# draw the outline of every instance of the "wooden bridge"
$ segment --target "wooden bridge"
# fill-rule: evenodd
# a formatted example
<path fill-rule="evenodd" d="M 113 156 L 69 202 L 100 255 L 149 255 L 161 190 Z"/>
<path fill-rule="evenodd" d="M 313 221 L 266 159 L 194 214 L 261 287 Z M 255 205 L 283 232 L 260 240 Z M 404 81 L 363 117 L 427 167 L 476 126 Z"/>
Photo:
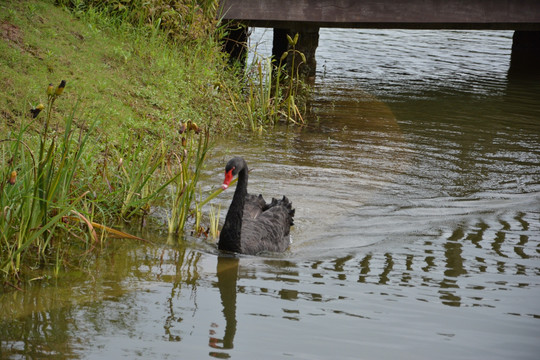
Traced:
<path fill-rule="evenodd" d="M 501 29 L 524 30 L 540 30 L 540 0 L 535 0 L 221 0 L 222 17 L 226 20 L 237 20 L 256 27 L 286 28 L 299 23 L 306 23 L 321 27 L 360 28 L 398 28 L 443 29 Z"/>
<path fill-rule="evenodd" d="M 540 64 L 540 0 L 220 0 L 221 19 L 255 27 L 274 27 L 274 45 L 273 55 L 279 58 L 287 48 L 286 34 L 300 33 L 300 40 L 297 48 L 304 53 L 308 57 L 307 76 L 314 75 L 315 50 L 318 44 L 318 29 L 322 27 L 357 28 L 446 29 L 472 29 L 515 30 L 512 61 L 520 63 Z M 241 56 L 241 50 L 237 45 L 247 40 L 247 29 L 231 31 L 232 42 L 228 46 L 228 50 L 233 56 Z"/>

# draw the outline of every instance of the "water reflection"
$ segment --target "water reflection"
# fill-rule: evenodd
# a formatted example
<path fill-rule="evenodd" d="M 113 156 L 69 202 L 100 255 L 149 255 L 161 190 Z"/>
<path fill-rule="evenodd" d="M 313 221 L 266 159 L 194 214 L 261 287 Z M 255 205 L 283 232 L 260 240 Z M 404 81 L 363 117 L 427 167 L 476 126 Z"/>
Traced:
<path fill-rule="evenodd" d="M 166 281 L 172 279 L 172 286 L 170 290 L 170 295 L 167 299 L 167 304 L 168 314 L 165 320 L 163 327 L 165 331 L 165 335 L 168 341 L 182 341 L 182 336 L 177 330 L 178 323 L 182 322 L 185 315 L 183 311 L 177 314 L 177 309 L 175 301 L 181 294 L 180 293 L 186 288 L 196 295 L 197 283 L 199 279 L 198 268 L 198 263 L 201 257 L 201 253 L 182 248 L 177 251 L 172 251 L 169 249 L 164 249 L 160 257 L 160 278 Z M 168 259 L 165 263 L 166 265 L 174 264 L 174 275 L 170 274 L 170 270 L 165 270 L 163 260 Z M 196 310 L 196 299 L 194 299 L 194 306 Z M 166 252 L 171 253 L 166 257 Z"/>
<path fill-rule="evenodd" d="M 217 285 L 220 294 L 221 302 L 223 308 L 222 312 L 226 322 L 224 334 L 222 338 L 217 338 L 217 324 L 213 322 L 210 331 L 209 347 L 216 349 L 232 349 L 233 347 L 237 324 L 236 315 L 236 303 L 237 285 L 239 261 L 238 257 L 222 255 L 218 257 L 216 273 L 218 282 Z M 229 354 L 225 352 L 211 351 L 210 356 L 218 358 L 230 358 Z"/>
<path fill-rule="evenodd" d="M 274 323 L 281 329 L 278 319 L 294 322 L 309 334 L 307 323 L 338 320 L 347 323 L 348 319 L 367 322 L 376 329 L 374 321 L 393 311 L 392 302 L 423 312 L 421 302 L 451 308 L 483 307 L 490 310 L 506 306 L 513 316 L 540 318 L 540 309 L 532 303 L 525 303 L 522 309 L 506 305 L 508 292 L 537 288 L 539 245 L 537 218 L 540 213 L 521 211 L 511 216 L 499 216 L 441 227 L 442 236 L 418 237 L 404 246 L 375 245 L 336 256 L 297 259 L 220 256 L 184 246 L 173 248 L 158 245 L 134 251 L 130 248 L 118 248 L 115 260 L 101 263 L 101 272 L 110 276 L 102 279 L 103 287 L 90 283 L 76 287 L 64 286 L 66 292 L 36 287 L 31 294 L 13 293 L 2 297 L 2 325 L 0 329 L 2 357 L 13 358 L 23 354 L 39 358 L 78 358 L 83 351 L 97 350 L 81 340 L 100 334 L 110 334 L 110 341 L 100 340 L 97 345 L 107 348 L 118 341 L 121 347 L 128 333 L 140 338 L 158 339 L 184 348 L 201 344 L 197 336 L 204 337 L 208 355 L 217 358 L 229 358 L 246 350 L 246 333 L 250 333 L 253 324 Z M 160 284 L 149 292 L 137 290 L 136 282 L 151 280 Z M 162 351 L 154 349 L 146 355 L 157 356 L 169 353 L 173 348 L 164 347 Z M 134 344 L 129 353 L 144 352 L 145 346 Z M 80 292 L 92 295 L 90 299 L 78 297 Z M 156 323 L 155 329 L 148 333 L 148 324 Z M 155 307 L 156 314 L 148 310 L 148 306 Z"/>
<path fill-rule="evenodd" d="M 77 345 L 73 343 L 69 324 L 73 314 L 71 307 L 57 307 L 55 303 L 65 301 L 64 296 L 51 296 L 50 291 L 37 289 L 30 294 L 12 294 L 12 303 L 2 301 L 2 320 L 0 328 L 0 358 L 28 358 L 55 359 L 61 356 L 74 357 L 74 347 Z M 16 316 L 16 310 L 21 307 L 31 309 L 28 315 L 23 318 L 10 318 L 6 312 L 12 311 L 12 316 Z"/>

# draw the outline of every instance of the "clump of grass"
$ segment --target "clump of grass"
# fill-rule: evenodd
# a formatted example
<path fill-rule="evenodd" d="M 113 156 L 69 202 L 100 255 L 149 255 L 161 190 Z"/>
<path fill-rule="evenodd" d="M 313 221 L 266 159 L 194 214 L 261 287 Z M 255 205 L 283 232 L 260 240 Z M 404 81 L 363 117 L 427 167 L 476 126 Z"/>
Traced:
<path fill-rule="evenodd" d="M 188 42 L 211 36 L 215 28 L 217 21 L 218 0 L 155 0 L 151 1 L 143 0 L 88 0 L 84 1 L 78 0 L 55 0 L 58 4 L 71 8 L 76 12 L 80 13 L 97 10 L 108 14 L 122 22 L 127 22 L 141 29 L 146 28 L 153 32 L 161 31 L 175 42 Z"/>
<path fill-rule="evenodd" d="M 209 220 L 210 224 L 209 229 L 209 234 L 211 238 L 215 240 L 219 237 L 219 225 L 220 215 L 221 205 L 220 205 L 216 208 L 213 204 L 210 208 L 209 215 Z"/>
<path fill-rule="evenodd" d="M 33 263 L 40 265 L 48 262 L 54 236 L 59 229 L 68 230 L 63 221 L 81 202 L 86 194 L 75 187 L 74 177 L 79 167 L 81 156 L 86 147 L 89 134 L 92 130 L 92 124 L 84 134 L 81 129 L 77 137 L 73 128 L 74 112 L 65 119 L 63 133 L 57 128 L 54 132 L 52 128 L 52 116 L 55 102 L 62 93 L 67 82 L 63 81 L 55 89 L 52 84 L 47 88 L 48 106 L 39 105 L 31 110 L 32 121 L 21 126 L 18 132 L 8 134 L 7 138 L 0 140 L 3 145 L 1 149 L 1 156 L 7 166 L 3 167 L 0 173 L 0 179 L 5 179 L 0 184 L 0 246 L 2 250 L 0 257 L 0 270 L 4 277 L 18 278 L 23 264 Z M 46 113 L 39 134 L 39 142 L 25 142 L 31 123 L 41 119 L 40 114 L 43 108 Z"/>
<path fill-rule="evenodd" d="M 194 202 L 197 188 L 196 187 L 206 159 L 209 148 L 209 133 L 208 129 L 204 130 L 198 127 L 195 123 L 189 121 L 181 126 L 180 133 L 181 135 L 182 153 L 178 154 L 174 153 L 169 159 L 168 167 L 172 186 L 169 187 L 169 199 L 171 212 L 168 218 L 168 228 L 169 234 L 177 234 L 184 229 L 186 223 L 192 211 L 192 206 Z M 173 169 L 179 169 L 178 173 L 176 176 Z"/>
<path fill-rule="evenodd" d="M 277 69 L 277 73 L 275 87 L 279 89 L 280 83 L 280 78 L 283 73 L 283 61 L 289 58 L 290 60 L 290 67 L 289 76 L 285 77 L 284 89 L 286 87 L 286 92 L 284 98 L 284 102 L 286 111 L 281 112 L 288 122 L 289 121 L 297 125 L 305 123 L 297 104 L 299 95 L 301 95 L 301 86 L 303 83 L 300 78 L 300 73 L 299 69 L 302 64 L 306 63 L 306 59 L 304 54 L 295 48 L 299 38 L 298 32 L 293 39 L 287 34 L 289 49 L 281 56 L 279 65 Z M 300 57 L 300 61 L 297 61 L 297 57 Z"/>

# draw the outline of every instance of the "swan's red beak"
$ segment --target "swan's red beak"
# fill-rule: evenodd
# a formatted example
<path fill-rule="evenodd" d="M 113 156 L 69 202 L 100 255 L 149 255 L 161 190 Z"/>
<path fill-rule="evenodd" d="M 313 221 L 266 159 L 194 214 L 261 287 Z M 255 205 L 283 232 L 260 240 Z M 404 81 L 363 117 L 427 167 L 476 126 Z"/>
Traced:
<path fill-rule="evenodd" d="M 222 189 L 225 190 L 229 187 L 229 185 L 233 178 L 233 174 L 232 173 L 234 169 L 233 167 L 231 170 L 225 172 L 225 177 L 224 181 L 222 185 Z"/>

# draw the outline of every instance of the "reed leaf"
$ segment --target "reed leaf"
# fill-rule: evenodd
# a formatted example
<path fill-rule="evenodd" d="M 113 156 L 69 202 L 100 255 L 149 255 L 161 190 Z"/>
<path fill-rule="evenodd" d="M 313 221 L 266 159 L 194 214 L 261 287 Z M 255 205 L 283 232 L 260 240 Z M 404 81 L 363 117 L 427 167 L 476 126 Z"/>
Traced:
<path fill-rule="evenodd" d="M 209 133 L 207 129 L 204 133 L 197 134 L 193 131 L 186 132 L 186 147 L 184 150 L 184 154 L 178 164 L 179 173 L 172 185 L 170 194 L 172 199 L 171 206 L 171 212 L 168 218 L 168 230 L 170 234 L 177 234 L 184 230 L 188 218 L 192 210 L 192 206 L 195 200 L 196 187 L 210 146 L 209 141 Z"/>

